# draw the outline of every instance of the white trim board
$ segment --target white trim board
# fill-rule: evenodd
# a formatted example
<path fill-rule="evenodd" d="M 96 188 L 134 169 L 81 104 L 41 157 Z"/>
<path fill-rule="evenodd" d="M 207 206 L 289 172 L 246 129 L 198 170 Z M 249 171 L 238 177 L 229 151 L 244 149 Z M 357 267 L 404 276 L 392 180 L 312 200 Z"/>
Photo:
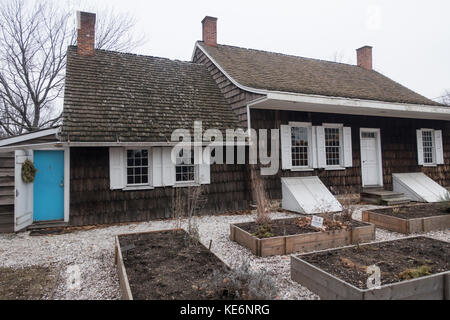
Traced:
<path fill-rule="evenodd" d="M 38 138 L 54 134 L 58 134 L 59 128 L 51 128 L 53 129 L 48 129 L 29 133 L 18 136 L 8 138 L 1 140 L 0 141 L 0 147 L 2 146 L 6 146 L 12 144 L 21 142 Z M 56 141 L 56 136 L 55 139 Z"/>
<path fill-rule="evenodd" d="M 292 92 L 286 92 L 253 88 L 242 85 L 230 76 L 202 47 L 198 42 L 196 42 L 192 58 L 193 61 L 196 48 L 202 51 L 205 55 L 235 86 L 245 91 L 263 95 L 267 97 L 259 103 L 253 103 L 247 108 L 254 108 L 292 110 L 315 112 L 370 115 L 379 116 L 429 119 L 444 120 L 450 120 L 450 108 L 435 106 L 416 104 L 409 104 L 370 100 L 328 96 L 304 94 Z M 293 105 L 286 109 L 276 105 L 282 102 L 291 102 Z M 308 110 L 298 105 L 299 103 L 310 104 Z M 323 105 L 326 107 L 318 111 L 315 105 Z M 339 106 L 346 108 L 337 110 Z M 378 110 L 379 114 L 373 112 Z"/>

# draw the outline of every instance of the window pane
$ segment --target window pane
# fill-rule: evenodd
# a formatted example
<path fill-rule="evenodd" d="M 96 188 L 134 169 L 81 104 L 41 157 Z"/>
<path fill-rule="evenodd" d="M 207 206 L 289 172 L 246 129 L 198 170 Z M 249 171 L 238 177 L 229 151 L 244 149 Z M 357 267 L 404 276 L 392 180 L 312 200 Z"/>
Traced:
<path fill-rule="evenodd" d="M 148 175 L 148 151 L 143 149 L 141 150 L 127 150 L 127 184 L 145 184 L 149 182 Z"/>
<path fill-rule="evenodd" d="M 193 150 L 189 149 L 184 149 L 179 152 L 177 156 L 176 167 L 176 182 L 191 182 L 195 180 L 195 171 L 194 158 L 194 154 Z"/>
<path fill-rule="evenodd" d="M 422 135 L 423 153 L 424 163 L 429 164 L 430 164 L 434 163 L 433 154 L 433 148 L 434 150 L 433 141 L 433 131 L 429 130 L 425 131 L 422 131 Z"/>
<path fill-rule="evenodd" d="M 292 162 L 292 166 L 296 167 L 299 166 L 308 166 L 308 128 L 304 127 L 291 127 L 291 148 Z"/>
<path fill-rule="evenodd" d="M 325 138 L 326 160 L 326 164 L 330 166 L 336 165 L 340 165 L 341 161 L 340 160 L 340 129 L 338 128 L 325 128 Z"/>

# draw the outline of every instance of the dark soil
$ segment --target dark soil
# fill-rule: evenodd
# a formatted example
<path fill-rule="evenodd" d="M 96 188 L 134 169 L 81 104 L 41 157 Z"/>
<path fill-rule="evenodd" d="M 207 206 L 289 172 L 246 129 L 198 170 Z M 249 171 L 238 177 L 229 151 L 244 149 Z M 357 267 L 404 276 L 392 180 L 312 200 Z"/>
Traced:
<path fill-rule="evenodd" d="M 0 300 L 28 300 L 51 299 L 58 278 L 59 268 L 55 268 L 35 266 L 20 268 L 10 268 L 0 267 Z"/>
<path fill-rule="evenodd" d="M 362 289 L 367 289 L 367 280 L 369 276 L 366 272 L 365 267 L 372 265 L 377 265 L 381 271 L 381 284 L 383 285 L 403 281 L 400 274 L 407 269 L 415 269 L 426 266 L 430 274 L 434 274 L 450 270 L 450 243 L 423 237 L 418 237 L 391 241 L 382 243 L 358 246 L 349 248 L 334 250 L 327 252 L 314 253 L 302 256 L 302 259 L 318 267 L 342 280 Z"/>
<path fill-rule="evenodd" d="M 280 219 L 274 220 L 270 223 L 271 231 L 274 237 L 279 236 L 286 236 L 300 234 L 315 232 L 319 232 L 322 230 L 309 226 L 300 227 L 295 223 L 298 218 L 290 218 L 288 219 Z M 244 223 L 236 224 L 238 227 L 246 231 L 251 234 L 255 233 L 260 229 L 262 225 L 254 222 Z M 349 224 L 353 227 L 357 227 L 366 225 L 368 224 L 355 220 L 351 220 Z"/>
<path fill-rule="evenodd" d="M 226 268 L 222 261 L 200 243 L 193 243 L 189 241 L 185 245 L 185 231 L 162 231 L 161 232 L 145 233 L 120 236 L 120 244 L 123 249 L 130 248 L 123 253 L 124 262 L 133 298 L 137 300 L 179 300 L 230 299 L 234 297 L 223 296 L 217 289 L 211 287 L 211 277 L 218 277 L 225 272 Z"/>
<path fill-rule="evenodd" d="M 415 205 L 402 207 L 371 210 L 374 212 L 396 217 L 404 219 L 421 218 L 426 217 L 446 215 L 449 215 L 450 213 L 446 211 L 447 208 L 445 204 L 439 203 L 429 203 L 431 204 L 419 205 Z"/>

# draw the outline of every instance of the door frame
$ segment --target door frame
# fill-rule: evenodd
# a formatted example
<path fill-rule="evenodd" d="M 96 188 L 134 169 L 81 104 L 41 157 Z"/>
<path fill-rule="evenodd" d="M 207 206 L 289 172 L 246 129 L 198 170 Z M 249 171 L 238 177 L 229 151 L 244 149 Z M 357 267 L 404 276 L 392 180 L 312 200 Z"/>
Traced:
<path fill-rule="evenodd" d="M 64 207 L 64 222 L 69 222 L 70 212 L 70 149 L 69 147 L 65 147 L 63 148 L 41 148 L 33 150 L 33 154 L 34 156 L 34 151 L 64 151 Z M 34 211 L 33 214 L 34 216 Z"/>
<path fill-rule="evenodd" d="M 15 150 L 14 153 L 14 233 L 24 229 L 33 223 L 33 214 L 34 216 L 33 208 L 34 186 L 33 182 L 29 186 L 29 195 L 27 201 L 31 201 L 31 206 L 30 210 L 32 215 L 26 219 L 24 223 L 18 224 L 19 218 L 25 217 L 26 215 L 17 216 L 22 213 L 18 211 L 19 207 L 18 202 L 18 192 L 22 193 L 24 190 L 19 188 L 18 180 L 21 179 L 21 171 L 22 163 L 17 163 L 18 156 L 23 156 L 34 162 L 34 155 L 33 151 L 28 149 L 29 150 Z M 23 185 L 23 182 L 20 183 Z"/>
<path fill-rule="evenodd" d="M 383 175 L 382 162 L 381 141 L 381 133 L 380 128 L 360 128 L 359 139 L 360 137 L 360 159 L 361 175 L 361 179 L 362 187 L 365 187 L 363 176 L 364 172 L 363 170 L 362 147 L 362 133 L 365 132 L 372 132 L 376 133 L 376 145 L 377 151 L 376 149 L 378 168 L 378 182 L 377 186 L 383 187 Z"/>

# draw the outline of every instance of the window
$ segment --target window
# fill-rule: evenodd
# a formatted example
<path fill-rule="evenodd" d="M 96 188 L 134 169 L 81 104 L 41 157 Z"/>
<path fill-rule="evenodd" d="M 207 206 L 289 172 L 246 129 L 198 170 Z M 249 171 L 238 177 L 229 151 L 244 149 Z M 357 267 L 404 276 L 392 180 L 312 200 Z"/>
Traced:
<path fill-rule="evenodd" d="M 423 154 L 423 158 L 424 164 L 432 164 L 435 162 L 434 159 L 434 138 L 433 140 L 434 131 L 432 130 L 422 130 L 422 134 Z"/>
<path fill-rule="evenodd" d="M 137 150 L 127 150 L 127 185 L 145 185 L 149 184 L 149 157 L 148 150 L 144 149 Z"/>
<path fill-rule="evenodd" d="M 309 167 L 309 129 L 306 127 L 291 127 L 291 147 L 292 167 Z"/>
<path fill-rule="evenodd" d="M 371 132 L 363 131 L 361 134 L 361 138 L 372 139 L 372 138 L 376 138 L 376 134 L 375 132 Z"/>
<path fill-rule="evenodd" d="M 325 140 L 325 144 L 326 166 L 337 166 L 341 165 L 341 131 L 339 127 L 324 127 Z"/>
<path fill-rule="evenodd" d="M 190 149 L 180 149 L 177 155 L 176 164 L 176 182 L 195 182 L 195 176 L 196 166 L 194 163 L 194 152 Z"/>

